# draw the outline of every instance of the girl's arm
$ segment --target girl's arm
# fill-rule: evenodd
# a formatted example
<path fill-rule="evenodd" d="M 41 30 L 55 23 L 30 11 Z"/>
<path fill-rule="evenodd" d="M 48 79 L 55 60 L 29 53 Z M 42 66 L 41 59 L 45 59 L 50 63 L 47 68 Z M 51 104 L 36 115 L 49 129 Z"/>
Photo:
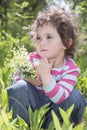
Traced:
<path fill-rule="evenodd" d="M 79 69 L 71 60 L 67 62 L 69 63 L 65 66 L 65 70 L 61 70 L 60 74 L 61 78 L 58 78 L 59 74 L 57 74 L 57 70 L 55 74 L 52 75 L 50 72 L 52 68 L 52 64 L 48 62 L 47 58 L 43 58 L 40 62 L 36 67 L 37 70 L 41 77 L 43 85 L 43 87 L 42 87 L 45 93 L 54 103 L 59 104 L 65 100 L 69 97 L 76 83 L 77 79 L 77 78 L 79 75 Z M 52 76 L 54 75 L 54 77 Z"/>
<path fill-rule="evenodd" d="M 77 78 L 79 74 L 78 69 L 76 70 L 74 72 L 74 70 L 71 72 L 67 72 L 60 80 L 56 82 L 55 79 L 52 79 L 52 80 L 48 86 L 44 86 L 43 89 L 45 92 L 45 93 L 54 103 L 59 104 L 65 100 L 69 97 L 72 91 L 75 86 L 77 79 Z"/>

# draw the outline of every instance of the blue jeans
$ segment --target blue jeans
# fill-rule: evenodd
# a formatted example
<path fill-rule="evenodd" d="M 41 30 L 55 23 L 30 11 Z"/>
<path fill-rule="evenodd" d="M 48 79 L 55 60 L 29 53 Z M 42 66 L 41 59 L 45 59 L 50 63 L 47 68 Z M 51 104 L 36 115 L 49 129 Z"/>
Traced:
<path fill-rule="evenodd" d="M 58 105 L 54 103 L 44 94 L 35 88 L 35 86 L 34 86 L 28 82 L 23 80 L 18 81 L 15 85 L 14 83 L 10 88 L 7 89 L 9 100 L 9 111 L 12 107 L 13 109 L 13 118 L 16 118 L 17 115 L 21 116 L 30 126 L 30 123 L 28 115 L 28 109 L 30 105 L 33 110 L 39 109 L 42 106 L 48 103 L 50 104 L 49 106 L 50 108 L 48 112 L 44 116 L 44 121 L 42 125 L 43 128 L 48 128 L 49 125 L 52 120 L 51 110 L 54 110 L 56 114 L 61 121 L 62 121 L 62 119 L 58 110 L 58 107 L 60 107 L 64 110 L 66 111 L 73 103 L 74 105 L 74 109 L 72 113 L 70 118 L 71 122 L 72 122 L 76 125 L 81 121 L 84 111 L 85 106 L 87 105 L 85 100 L 80 92 L 75 88 L 73 90 L 69 98 L 68 98 L 60 104 Z"/>

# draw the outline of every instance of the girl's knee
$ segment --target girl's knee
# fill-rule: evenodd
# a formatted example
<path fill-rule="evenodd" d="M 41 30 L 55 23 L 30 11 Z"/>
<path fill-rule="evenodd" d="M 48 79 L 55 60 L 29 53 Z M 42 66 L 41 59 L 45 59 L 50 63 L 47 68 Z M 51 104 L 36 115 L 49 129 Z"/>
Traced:
<path fill-rule="evenodd" d="M 11 86 L 11 88 L 15 89 L 19 89 L 23 87 L 26 87 L 27 86 L 27 82 L 24 80 L 19 80 L 19 81 Z"/>
<path fill-rule="evenodd" d="M 18 97 L 24 95 L 22 94 L 26 93 L 27 89 L 27 85 L 26 81 L 22 80 L 19 81 L 11 86 L 12 87 L 7 88 L 7 92 L 9 97 L 11 96 L 11 97 L 15 96 L 13 97 Z"/>

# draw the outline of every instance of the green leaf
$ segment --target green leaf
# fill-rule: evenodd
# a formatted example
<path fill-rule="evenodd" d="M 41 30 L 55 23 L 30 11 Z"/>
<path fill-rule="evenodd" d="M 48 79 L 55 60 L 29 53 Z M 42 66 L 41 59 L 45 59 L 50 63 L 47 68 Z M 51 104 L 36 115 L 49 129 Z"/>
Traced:
<path fill-rule="evenodd" d="M 58 118 L 53 110 L 52 111 L 52 115 L 55 127 L 56 130 L 62 130 L 62 129 L 59 122 Z"/>
<path fill-rule="evenodd" d="M 69 118 L 74 108 L 74 103 L 72 106 L 68 108 L 67 113 L 67 114 Z"/>
<path fill-rule="evenodd" d="M 3 79 L 2 68 L 0 68 L 0 79 Z"/>
<path fill-rule="evenodd" d="M 0 79 L 0 88 L 4 88 L 5 84 L 4 86 L 4 83 L 2 79 Z"/>
<path fill-rule="evenodd" d="M 22 8 L 19 4 L 15 3 L 14 4 L 15 6 L 21 8 Z"/>
<path fill-rule="evenodd" d="M 41 108 L 34 111 L 30 108 L 32 107 L 29 107 L 29 113 L 30 125 L 30 129 L 33 130 L 41 130 L 41 128 L 43 121 L 43 117 L 49 109 L 48 106 L 50 104 L 47 104 L 41 107 Z"/>
<path fill-rule="evenodd" d="M 69 116 L 68 118 L 67 111 L 66 113 L 63 109 L 59 108 L 59 110 L 64 122 L 67 126 L 68 125 L 70 124 Z"/>
<path fill-rule="evenodd" d="M 24 16 L 18 13 L 16 13 L 17 16 L 21 18 L 24 18 Z"/>
<path fill-rule="evenodd" d="M 18 115 L 17 114 L 18 121 L 19 119 L 19 124 L 20 128 L 22 128 L 23 130 L 27 130 L 25 129 L 29 126 L 28 125 L 24 119 Z"/>
<path fill-rule="evenodd" d="M 37 129 L 38 125 L 39 127 L 38 120 L 38 110 L 35 110 L 33 113 L 33 117 L 35 118 L 32 118 L 32 126 Z M 36 125 L 37 123 L 37 127 Z"/>
<path fill-rule="evenodd" d="M 6 110 L 8 106 L 8 98 L 6 89 L 2 89 L 2 107 L 6 112 Z"/>
<path fill-rule="evenodd" d="M 84 124 L 85 123 L 82 123 L 78 124 L 75 128 L 74 126 L 73 130 L 83 130 Z"/>
<path fill-rule="evenodd" d="M 8 126 L 9 126 L 9 121 L 6 114 L 4 110 L 2 110 L 1 113 L 3 122 Z"/>
<path fill-rule="evenodd" d="M 73 124 L 70 124 L 70 126 L 68 126 L 67 130 L 73 130 Z M 64 128 L 64 130 L 65 130 L 65 129 Z"/>
<path fill-rule="evenodd" d="M 55 128 L 53 120 L 49 125 L 48 129 L 46 130 L 54 130 Z"/>
<path fill-rule="evenodd" d="M 28 2 L 24 1 L 22 4 L 22 8 L 24 8 L 28 6 L 30 4 Z"/>

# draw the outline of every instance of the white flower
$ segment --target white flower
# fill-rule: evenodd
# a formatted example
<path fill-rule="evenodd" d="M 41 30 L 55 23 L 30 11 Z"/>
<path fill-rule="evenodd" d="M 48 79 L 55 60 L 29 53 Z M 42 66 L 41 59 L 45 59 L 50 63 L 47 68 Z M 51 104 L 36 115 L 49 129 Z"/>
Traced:
<path fill-rule="evenodd" d="M 19 72 L 17 73 L 24 75 L 22 76 L 30 77 L 34 77 L 36 72 L 37 71 L 33 70 L 33 67 L 31 61 L 29 59 L 29 55 L 26 49 L 25 47 L 24 49 L 24 45 L 23 47 L 18 47 L 18 50 L 17 50 L 14 48 L 12 52 L 13 52 L 13 58 L 11 59 L 10 60 L 9 64 L 11 69 L 16 72 Z"/>

